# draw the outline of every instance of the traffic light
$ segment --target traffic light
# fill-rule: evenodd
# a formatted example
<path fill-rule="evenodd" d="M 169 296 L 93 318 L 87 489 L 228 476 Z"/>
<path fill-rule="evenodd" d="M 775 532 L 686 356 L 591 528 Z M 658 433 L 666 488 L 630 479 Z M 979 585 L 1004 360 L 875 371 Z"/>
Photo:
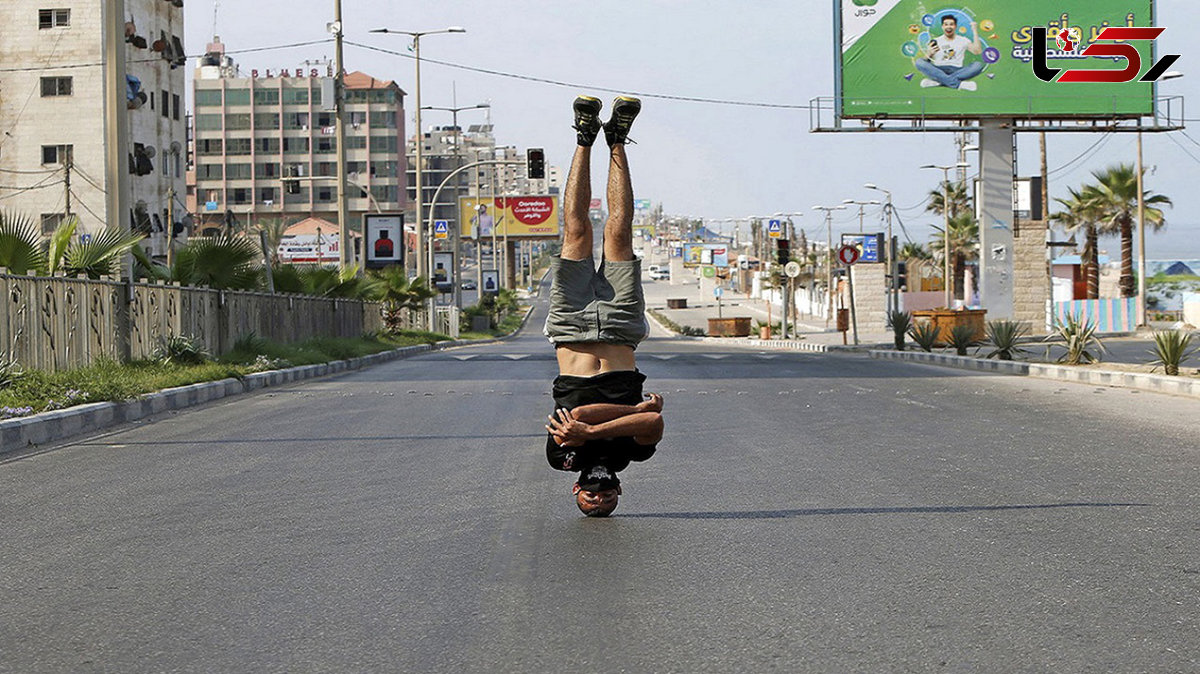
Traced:
<path fill-rule="evenodd" d="M 782 265 L 786 264 L 790 259 L 790 241 L 786 239 L 781 238 L 777 240 L 777 262 Z"/>
<path fill-rule="evenodd" d="M 545 161 L 544 150 L 541 148 L 529 148 L 527 151 L 527 177 L 530 179 L 545 179 Z"/>
<path fill-rule="evenodd" d="M 899 261 L 897 264 L 897 275 L 895 289 L 903 291 L 907 291 L 907 265 L 905 261 Z"/>

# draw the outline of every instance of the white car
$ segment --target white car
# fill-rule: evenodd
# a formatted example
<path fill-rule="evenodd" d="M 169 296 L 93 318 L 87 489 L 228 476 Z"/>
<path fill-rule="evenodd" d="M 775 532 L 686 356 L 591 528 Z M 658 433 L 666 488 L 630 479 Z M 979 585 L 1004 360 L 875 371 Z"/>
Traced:
<path fill-rule="evenodd" d="M 652 266 L 649 271 L 649 276 L 651 280 L 670 280 L 670 272 L 669 268 Z"/>

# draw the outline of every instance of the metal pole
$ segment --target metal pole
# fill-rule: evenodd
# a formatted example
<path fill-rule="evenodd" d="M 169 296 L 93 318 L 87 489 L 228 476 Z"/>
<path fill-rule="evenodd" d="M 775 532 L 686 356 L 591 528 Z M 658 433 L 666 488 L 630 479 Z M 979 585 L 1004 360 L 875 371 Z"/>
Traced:
<path fill-rule="evenodd" d="M 64 164 L 65 214 L 68 221 L 71 217 L 71 173 L 73 166 L 73 150 L 72 146 L 67 146 L 65 151 Z"/>
<path fill-rule="evenodd" d="M 891 312 L 899 311 L 899 291 L 897 271 L 895 243 L 892 232 L 892 202 L 890 191 L 887 195 L 888 202 L 885 207 L 887 214 L 887 261 L 889 280 L 889 289 L 888 298 Z"/>
<path fill-rule="evenodd" d="M 952 308 L 953 292 L 950 264 L 949 210 L 950 206 L 950 184 L 948 178 L 949 168 L 944 168 L 944 201 L 943 205 L 944 223 L 944 239 L 943 243 L 944 269 L 944 297 L 946 310 Z"/>
<path fill-rule="evenodd" d="M 335 140 L 337 148 L 337 211 L 339 244 L 339 272 L 344 272 L 353 260 L 353 245 L 348 232 L 348 217 L 346 198 L 346 162 L 344 104 L 343 30 L 342 21 L 342 0 L 335 0 L 335 20 L 337 28 L 335 35 Z"/>
<path fill-rule="evenodd" d="M 105 175 L 106 199 L 106 226 L 118 228 L 127 234 L 132 230 L 129 215 L 129 175 L 127 163 L 129 148 L 129 124 L 126 91 L 125 0 L 111 0 L 101 4 L 104 41 L 103 76 L 105 97 L 104 112 Z M 118 329 L 117 356 L 126 363 L 131 359 L 130 305 L 133 299 L 133 258 L 131 253 L 125 253 L 121 265 L 121 275 L 124 280 L 124 296 L 116 308 L 116 320 Z"/>
<path fill-rule="evenodd" d="M 826 328 L 828 328 L 830 320 L 833 315 L 834 309 L 833 297 L 834 297 L 832 282 L 832 269 L 834 257 L 832 245 L 832 218 L 831 211 L 826 210 L 826 219 L 828 240 L 827 249 L 827 280 L 828 308 L 826 320 Z"/>
<path fill-rule="evenodd" d="M 414 139 L 415 145 L 415 195 L 417 276 L 429 279 L 429 269 L 426 257 L 425 227 L 422 215 L 423 195 L 423 135 L 421 119 L 420 43 L 420 34 L 413 34 L 415 69 L 416 102 Z M 432 325 L 432 307 L 430 303 L 430 320 Z"/>
<path fill-rule="evenodd" d="M 176 195 L 173 181 L 168 191 L 168 212 L 167 235 L 167 246 L 166 257 L 168 269 L 171 269 L 173 265 L 174 254 L 173 250 L 174 244 L 174 202 Z M 272 286 L 273 293 L 273 280 L 270 275 L 269 270 L 269 258 L 268 261 L 268 284 Z"/>
<path fill-rule="evenodd" d="M 857 325 L 856 310 L 853 280 L 853 265 L 847 265 L 847 276 L 851 315 L 853 332 L 854 344 L 859 346 L 859 339 Z"/>
<path fill-rule="evenodd" d="M 1138 239 L 1138 300 L 1139 306 L 1138 327 L 1148 326 L 1146 268 L 1146 249 L 1144 220 L 1145 212 L 1143 182 L 1143 154 L 1142 133 L 1140 126 L 1137 135 L 1137 195 L 1138 219 L 1137 223 Z"/>

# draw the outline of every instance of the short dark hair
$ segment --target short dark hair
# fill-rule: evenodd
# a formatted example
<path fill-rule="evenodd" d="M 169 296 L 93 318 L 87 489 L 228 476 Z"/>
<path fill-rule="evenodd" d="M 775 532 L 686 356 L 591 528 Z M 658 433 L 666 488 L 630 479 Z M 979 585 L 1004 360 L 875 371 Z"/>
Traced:
<path fill-rule="evenodd" d="M 945 22 L 946 20 L 950 20 L 954 22 L 957 27 L 957 18 L 953 14 L 947 13 L 941 16 L 938 23 L 940 24 Z"/>

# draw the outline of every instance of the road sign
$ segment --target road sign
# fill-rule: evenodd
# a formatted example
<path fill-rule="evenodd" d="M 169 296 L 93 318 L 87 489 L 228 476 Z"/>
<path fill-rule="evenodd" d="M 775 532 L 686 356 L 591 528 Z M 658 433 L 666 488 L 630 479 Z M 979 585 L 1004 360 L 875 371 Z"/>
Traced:
<path fill-rule="evenodd" d="M 801 267 L 799 263 L 795 261 L 790 261 L 784 266 L 784 271 L 787 276 L 791 278 L 798 277 L 801 272 Z"/>
<path fill-rule="evenodd" d="M 448 239 L 448 220 L 434 220 L 434 231 L 435 239 Z"/>
<path fill-rule="evenodd" d="M 872 233 L 870 234 L 842 234 L 841 241 L 842 245 L 849 245 L 857 247 L 860 253 L 859 263 L 884 263 L 884 235 L 880 233 Z"/>
<path fill-rule="evenodd" d="M 860 254 L 858 249 L 856 246 L 848 245 L 844 245 L 838 250 L 837 255 L 838 259 L 842 264 L 851 265 L 858 261 Z"/>
<path fill-rule="evenodd" d="M 714 278 L 716 275 L 716 268 L 712 266 L 703 266 L 703 276 L 706 278 Z"/>
<path fill-rule="evenodd" d="M 768 224 L 768 234 L 770 238 L 780 238 L 782 233 L 782 224 L 780 220 L 776 219 L 771 219 Z"/>
<path fill-rule="evenodd" d="M 718 299 L 722 297 L 723 293 L 723 289 L 719 286 L 718 286 L 714 288 L 714 297 Z"/>
<path fill-rule="evenodd" d="M 85 233 L 80 235 L 80 240 L 82 244 L 87 244 L 91 243 L 93 236 L 92 234 Z"/>

